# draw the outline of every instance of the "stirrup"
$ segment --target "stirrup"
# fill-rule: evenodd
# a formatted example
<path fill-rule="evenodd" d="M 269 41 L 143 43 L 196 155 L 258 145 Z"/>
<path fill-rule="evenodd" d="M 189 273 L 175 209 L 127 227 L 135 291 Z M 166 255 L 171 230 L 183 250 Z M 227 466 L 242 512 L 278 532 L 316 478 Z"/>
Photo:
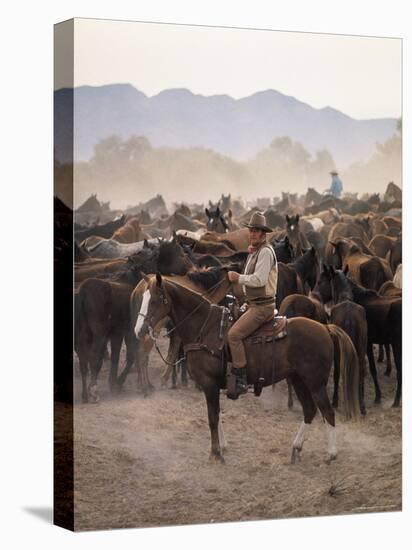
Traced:
<path fill-rule="evenodd" d="M 229 399 L 236 400 L 239 396 L 248 392 L 247 379 L 246 381 L 234 372 L 234 368 L 227 377 L 227 396 Z"/>

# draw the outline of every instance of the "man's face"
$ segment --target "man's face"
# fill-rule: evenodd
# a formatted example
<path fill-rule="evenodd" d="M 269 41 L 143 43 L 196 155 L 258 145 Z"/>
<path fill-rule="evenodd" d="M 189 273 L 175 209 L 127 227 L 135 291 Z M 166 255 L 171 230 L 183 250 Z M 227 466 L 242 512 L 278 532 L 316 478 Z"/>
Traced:
<path fill-rule="evenodd" d="M 249 241 L 252 246 L 257 246 L 263 239 L 265 232 L 259 229 L 253 228 L 249 228 Z"/>

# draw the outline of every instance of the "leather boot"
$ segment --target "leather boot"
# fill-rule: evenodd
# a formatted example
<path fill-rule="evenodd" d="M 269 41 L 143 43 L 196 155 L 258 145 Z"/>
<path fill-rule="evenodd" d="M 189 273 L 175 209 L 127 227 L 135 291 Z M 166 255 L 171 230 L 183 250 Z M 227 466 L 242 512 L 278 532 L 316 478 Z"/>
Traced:
<path fill-rule="evenodd" d="M 235 399 L 240 395 L 247 393 L 248 389 L 247 378 L 247 371 L 246 367 L 241 367 L 243 368 L 232 368 L 232 372 L 236 377 L 236 383 L 235 392 L 236 396 Z"/>

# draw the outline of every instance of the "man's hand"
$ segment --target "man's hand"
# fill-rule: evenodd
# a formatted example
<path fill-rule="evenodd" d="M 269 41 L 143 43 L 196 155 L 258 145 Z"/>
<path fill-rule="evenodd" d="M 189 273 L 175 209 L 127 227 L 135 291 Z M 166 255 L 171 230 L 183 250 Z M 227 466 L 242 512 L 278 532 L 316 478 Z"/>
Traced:
<path fill-rule="evenodd" d="M 239 279 L 239 275 L 238 273 L 233 271 L 229 271 L 227 275 L 230 282 L 237 283 Z"/>

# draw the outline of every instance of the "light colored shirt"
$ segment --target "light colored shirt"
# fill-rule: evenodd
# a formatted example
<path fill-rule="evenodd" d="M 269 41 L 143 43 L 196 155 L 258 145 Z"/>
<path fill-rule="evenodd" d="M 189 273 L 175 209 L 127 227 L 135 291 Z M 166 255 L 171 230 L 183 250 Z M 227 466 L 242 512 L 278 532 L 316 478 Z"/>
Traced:
<path fill-rule="evenodd" d="M 268 248 L 264 248 L 260 250 L 254 273 L 247 275 L 242 273 L 239 277 L 239 284 L 243 286 L 254 287 L 259 287 L 266 286 L 269 276 L 269 274 L 274 264 L 274 255 Z M 253 254 L 249 254 L 244 271 L 247 271 L 247 268 Z"/>

